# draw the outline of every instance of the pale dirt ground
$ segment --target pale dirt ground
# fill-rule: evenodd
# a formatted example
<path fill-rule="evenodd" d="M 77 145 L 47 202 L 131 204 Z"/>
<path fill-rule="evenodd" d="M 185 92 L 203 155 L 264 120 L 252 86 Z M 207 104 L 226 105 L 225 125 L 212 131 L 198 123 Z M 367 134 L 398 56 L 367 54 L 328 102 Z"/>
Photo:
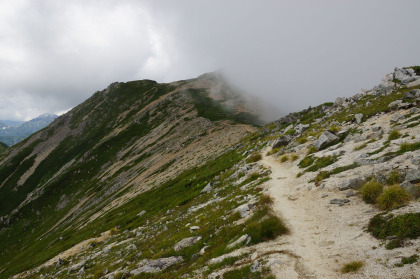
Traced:
<path fill-rule="evenodd" d="M 263 244 L 258 250 L 259 254 L 263 251 L 286 250 L 289 257 L 283 262 L 271 267 L 277 278 L 417 278 L 420 273 L 419 263 L 400 267 L 392 267 L 394 263 L 399 262 L 402 256 L 408 256 L 419 253 L 415 250 L 420 248 L 420 241 L 416 240 L 411 246 L 392 250 L 387 250 L 380 246 L 381 242 L 372 237 L 369 233 L 365 232 L 369 219 L 380 211 L 367 204 L 358 197 L 351 197 L 349 203 L 341 207 L 337 205 L 330 205 L 329 201 L 334 198 L 345 198 L 345 191 L 329 190 L 313 187 L 302 178 L 297 179 L 296 175 L 300 170 L 295 163 L 281 163 L 273 157 L 264 156 L 260 164 L 272 170 L 271 179 L 266 184 L 268 194 L 274 198 L 273 210 L 286 222 L 291 231 L 290 235 L 279 237 L 276 241 Z M 357 273 L 342 275 L 340 269 L 344 264 L 356 260 L 365 262 L 365 266 Z M 401 210 L 405 212 L 418 212 L 420 208 L 420 203 L 413 203 Z M 322 194 L 328 194 L 329 197 L 321 198 Z M 292 269 L 289 264 L 295 264 Z M 373 212 L 365 212 L 373 209 Z"/>

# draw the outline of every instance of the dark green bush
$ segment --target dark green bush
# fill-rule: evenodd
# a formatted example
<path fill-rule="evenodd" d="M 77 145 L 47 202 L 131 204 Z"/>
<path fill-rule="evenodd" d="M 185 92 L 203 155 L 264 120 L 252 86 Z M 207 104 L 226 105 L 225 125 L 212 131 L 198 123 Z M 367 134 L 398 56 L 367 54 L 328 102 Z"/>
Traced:
<path fill-rule="evenodd" d="M 400 215 L 394 218 L 392 214 L 386 215 L 382 213 L 374 216 L 370 221 L 368 227 L 368 231 L 375 237 L 379 239 L 384 239 L 390 236 L 395 236 L 400 239 L 404 239 L 408 238 L 413 239 L 420 237 L 420 213 L 409 213 Z"/>
<path fill-rule="evenodd" d="M 256 221 L 249 224 L 246 230 L 247 234 L 251 236 L 251 243 L 255 244 L 269 240 L 275 239 L 279 235 L 287 234 L 289 231 L 283 221 L 276 216 L 270 215 L 261 222 Z"/>

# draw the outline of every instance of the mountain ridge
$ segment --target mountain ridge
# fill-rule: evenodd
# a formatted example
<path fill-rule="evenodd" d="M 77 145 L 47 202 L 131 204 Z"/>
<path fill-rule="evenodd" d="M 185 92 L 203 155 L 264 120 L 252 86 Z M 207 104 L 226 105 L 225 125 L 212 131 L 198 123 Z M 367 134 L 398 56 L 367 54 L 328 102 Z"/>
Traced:
<path fill-rule="evenodd" d="M 393 278 L 416 273 L 416 246 L 420 240 L 419 235 L 404 228 L 401 234 L 412 233 L 411 239 L 398 238 L 398 242 L 378 239 L 369 228 L 405 219 L 412 220 L 414 229 L 420 213 L 420 198 L 419 142 L 417 138 L 419 127 L 420 78 L 413 68 L 393 70 L 378 86 L 349 98 L 341 98 L 285 116 L 262 127 L 251 125 L 246 103 L 216 74 L 206 74 L 194 79 L 163 84 L 147 80 L 112 84 L 66 114 L 56 119 L 50 126 L 7 151 L 0 163 L 0 174 L 10 174 L 6 179 L 1 175 L 0 197 L 17 195 L 21 189 L 26 187 L 20 203 L 10 204 L 3 200 L 0 232 L 1 236 L 0 273 L 11 275 L 26 270 L 13 278 L 41 277 L 100 278 L 271 278 L 287 275 L 291 278 L 351 278 L 344 267 L 355 262 L 357 275 L 361 278 L 376 276 Z M 405 193 L 399 207 L 389 207 L 393 215 L 386 216 L 379 199 L 373 204 L 364 202 L 363 190 L 371 181 L 380 183 L 383 193 L 395 188 Z M 413 258 L 412 264 L 400 264 L 403 258 Z M 395 250 L 384 248 L 392 245 L 402 246 Z M 32 217 L 43 225 L 31 224 Z"/>

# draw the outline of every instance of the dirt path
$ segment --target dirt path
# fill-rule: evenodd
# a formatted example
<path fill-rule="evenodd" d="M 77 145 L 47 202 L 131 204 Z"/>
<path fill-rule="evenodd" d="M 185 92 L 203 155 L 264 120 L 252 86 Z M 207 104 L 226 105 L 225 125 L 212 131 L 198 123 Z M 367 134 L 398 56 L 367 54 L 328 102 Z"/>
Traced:
<path fill-rule="evenodd" d="M 402 251 L 371 248 L 378 246 L 378 241 L 364 230 L 370 218 L 377 213 L 377 210 L 366 204 L 357 197 L 349 198 L 351 202 L 341 207 L 337 205 L 330 205 L 329 200 L 336 198 L 345 199 L 345 193 L 337 190 L 324 190 L 307 183 L 307 179 L 296 178 L 296 174 L 301 170 L 293 163 L 282 163 L 270 156 L 264 156 L 260 163 L 272 171 L 271 180 L 266 183 L 267 191 L 274 200 L 274 210 L 285 221 L 291 232 L 289 235 L 278 238 L 275 243 L 268 244 L 264 250 L 279 249 L 286 250 L 291 256 L 276 268 L 271 268 L 278 278 L 417 278 L 415 277 L 404 277 L 413 274 L 413 270 L 391 269 L 387 261 L 393 258 L 401 258 Z M 352 261 L 362 261 L 366 264 L 360 272 L 351 274 L 341 274 L 341 269 L 343 265 Z M 294 263 L 294 270 L 289 266 Z"/>

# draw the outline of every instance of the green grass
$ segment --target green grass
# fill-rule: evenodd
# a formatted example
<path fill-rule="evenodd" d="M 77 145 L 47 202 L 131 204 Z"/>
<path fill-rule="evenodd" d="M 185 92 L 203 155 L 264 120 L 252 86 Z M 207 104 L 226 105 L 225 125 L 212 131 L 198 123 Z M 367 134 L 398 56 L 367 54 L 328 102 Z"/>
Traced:
<path fill-rule="evenodd" d="M 283 162 L 281 163 L 286 162 L 289 160 L 289 159 L 287 155 L 285 155 L 280 158 L 280 162 Z"/>
<path fill-rule="evenodd" d="M 305 168 L 310 166 L 315 162 L 316 158 L 317 157 L 311 156 L 307 156 L 303 158 L 298 164 L 299 167 L 301 168 Z"/>
<path fill-rule="evenodd" d="M 323 168 L 332 164 L 338 160 L 339 159 L 335 156 L 327 156 L 323 157 L 316 157 L 316 159 L 314 163 L 305 170 L 308 172 L 313 172 Z"/>
<path fill-rule="evenodd" d="M 367 143 L 363 143 L 365 144 L 362 144 L 358 146 L 357 145 L 354 149 L 354 151 L 358 151 L 363 149 L 367 147 Z"/>
<path fill-rule="evenodd" d="M 362 199 L 367 203 L 375 203 L 378 197 L 379 197 L 383 190 L 383 186 L 380 182 L 374 181 L 369 181 L 363 185 L 360 191 L 362 195 Z"/>
<path fill-rule="evenodd" d="M 392 209 L 405 204 L 410 200 L 409 194 L 401 187 L 398 185 L 394 185 L 386 188 L 382 192 L 377 199 L 378 206 L 382 209 Z"/>
<path fill-rule="evenodd" d="M 396 266 L 401 267 L 407 264 L 413 264 L 417 262 L 418 262 L 419 256 L 416 254 L 414 254 L 408 257 L 402 257 L 401 262 L 397 264 L 396 265 Z"/>
<path fill-rule="evenodd" d="M 343 266 L 341 270 L 342 273 L 345 273 L 356 272 L 364 266 L 364 263 L 361 261 L 355 261 L 348 263 Z"/>
<path fill-rule="evenodd" d="M 368 227 L 368 231 L 375 237 L 379 239 L 385 239 L 392 236 L 397 238 L 387 243 L 386 248 L 389 249 L 397 248 L 402 246 L 405 239 L 417 239 L 420 235 L 420 213 L 411 213 L 400 215 L 395 217 L 391 214 L 382 213 L 374 216 L 369 222 Z"/>
<path fill-rule="evenodd" d="M 397 139 L 401 137 L 402 136 L 400 132 L 397 130 L 393 130 L 389 133 L 388 138 L 389 141 Z"/>
<path fill-rule="evenodd" d="M 258 152 L 251 154 L 251 156 L 247 159 L 247 163 L 253 163 L 261 160 L 262 159 L 262 155 L 259 153 Z"/>

